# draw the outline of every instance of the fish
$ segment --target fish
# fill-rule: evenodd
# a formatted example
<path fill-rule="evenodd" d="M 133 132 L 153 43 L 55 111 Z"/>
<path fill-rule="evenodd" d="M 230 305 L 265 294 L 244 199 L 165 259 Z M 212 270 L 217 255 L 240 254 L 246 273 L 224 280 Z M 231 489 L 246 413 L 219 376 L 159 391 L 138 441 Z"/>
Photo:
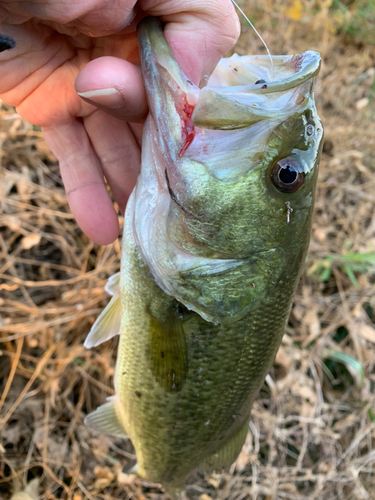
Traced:
<path fill-rule="evenodd" d="M 94 324 L 85 342 L 88 349 L 120 334 L 115 374 L 115 395 L 86 417 L 85 424 L 102 433 L 130 438 L 137 455 L 136 473 L 146 480 L 162 484 L 168 493 L 181 491 L 189 475 L 196 470 L 207 472 L 223 469 L 233 463 L 240 452 L 248 432 L 252 404 L 273 362 L 283 336 L 309 243 L 318 169 L 322 146 L 323 128 L 315 107 L 313 82 L 320 69 L 320 55 L 312 50 L 292 56 L 233 56 L 222 59 L 203 88 L 196 86 L 180 69 L 163 35 L 161 24 L 156 18 L 147 17 L 137 27 L 142 70 L 150 111 L 143 131 L 141 171 L 126 208 L 120 272 L 109 279 L 106 289 L 113 297 Z"/>

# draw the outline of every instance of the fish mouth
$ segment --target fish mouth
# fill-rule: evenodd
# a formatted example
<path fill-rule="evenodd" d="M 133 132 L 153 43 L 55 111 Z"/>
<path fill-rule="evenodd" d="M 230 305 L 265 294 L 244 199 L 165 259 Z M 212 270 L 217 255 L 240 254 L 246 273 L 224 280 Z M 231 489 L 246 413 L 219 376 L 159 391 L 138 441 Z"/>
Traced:
<path fill-rule="evenodd" d="M 222 59 L 209 80 L 207 86 L 199 91 L 199 97 L 192 116 L 193 125 L 203 128 L 229 130 L 247 127 L 266 119 L 278 119 L 294 112 L 299 112 L 310 105 L 313 101 L 313 80 L 318 75 L 321 64 L 320 53 L 313 51 L 307 51 L 300 54 L 289 56 L 246 56 L 240 57 L 236 54 L 230 58 Z"/>
<path fill-rule="evenodd" d="M 172 55 L 170 49 L 163 36 L 161 25 L 156 18 L 146 18 L 138 26 L 138 35 L 141 47 L 143 71 L 151 108 L 157 106 L 155 94 L 164 94 L 165 99 L 183 100 L 182 107 L 186 106 L 190 108 L 188 120 L 191 125 L 204 129 L 231 130 L 248 127 L 263 120 L 281 120 L 286 116 L 310 107 L 314 108 L 313 89 L 313 81 L 319 72 L 321 64 L 320 54 L 312 50 L 300 54 L 285 56 L 239 56 L 235 53 L 232 57 L 222 59 L 208 80 L 207 86 L 200 89 L 189 80 L 179 67 Z M 166 71 L 176 87 L 170 96 L 167 88 L 158 86 L 160 71 Z M 184 153 L 188 146 L 187 142 L 180 151 L 180 156 Z"/>
<path fill-rule="evenodd" d="M 203 90 L 210 88 L 222 94 L 251 93 L 267 94 L 277 92 L 282 92 L 293 89 L 318 75 L 321 65 L 321 58 L 319 53 L 315 51 L 310 50 L 303 53 L 294 55 L 264 56 L 237 56 L 237 54 L 227 59 L 223 59 L 210 78 L 207 85 Z M 254 83 L 249 83 L 253 75 Z M 235 64 L 241 60 L 239 67 Z M 226 68 L 226 76 L 222 69 Z M 275 80 L 276 73 L 278 78 Z M 232 75 L 236 76 L 235 80 Z"/>

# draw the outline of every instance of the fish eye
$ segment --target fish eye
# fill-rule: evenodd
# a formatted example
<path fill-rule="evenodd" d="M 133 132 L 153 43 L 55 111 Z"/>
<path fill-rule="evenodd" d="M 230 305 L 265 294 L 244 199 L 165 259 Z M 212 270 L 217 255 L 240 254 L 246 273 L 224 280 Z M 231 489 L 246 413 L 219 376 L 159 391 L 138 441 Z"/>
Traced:
<path fill-rule="evenodd" d="M 303 172 L 299 172 L 300 168 L 299 162 L 292 158 L 286 158 L 278 161 L 275 165 L 272 172 L 272 181 L 275 187 L 280 191 L 285 193 L 289 193 L 294 192 L 303 184 L 305 176 Z"/>

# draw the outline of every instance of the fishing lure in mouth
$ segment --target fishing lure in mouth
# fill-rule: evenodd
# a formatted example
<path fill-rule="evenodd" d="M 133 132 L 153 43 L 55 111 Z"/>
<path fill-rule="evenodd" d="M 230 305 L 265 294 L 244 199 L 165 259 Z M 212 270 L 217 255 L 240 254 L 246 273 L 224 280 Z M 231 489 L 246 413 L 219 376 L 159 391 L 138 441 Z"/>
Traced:
<path fill-rule="evenodd" d="M 113 297 L 95 323 L 85 343 L 89 349 L 116 335 L 120 336 L 115 378 L 115 395 L 86 418 L 86 424 L 101 432 L 130 438 L 137 453 L 137 473 L 145 479 L 161 483 L 170 492 L 181 489 L 187 476 L 197 468 L 208 471 L 228 466 L 236 459 L 246 437 L 252 404 L 273 361 L 282 339 L 295 290 L 308 248 L 323 130 L 314 104 L 313 83 L 320 67 L 320 54 L 311 51 L 290 56 L 262 56 L 234 56 L 221 60 L 204 89 L 197 88 L 184 74 L 173 57 L 156 18 L 146 18 L 138 25 L 138 37 L 144 78 L 150 111 L 144 128 L 141 173 L 126 210 L 120 273 L 110 279 L 106 289 Z"/>

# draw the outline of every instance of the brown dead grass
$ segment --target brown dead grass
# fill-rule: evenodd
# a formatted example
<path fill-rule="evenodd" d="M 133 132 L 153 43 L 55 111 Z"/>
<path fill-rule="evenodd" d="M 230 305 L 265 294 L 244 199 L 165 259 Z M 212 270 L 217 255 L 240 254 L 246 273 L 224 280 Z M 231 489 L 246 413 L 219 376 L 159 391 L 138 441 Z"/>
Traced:
<path fill-rule="evenodd" d="M 116 340 L 88 352 L 82 345 L 88 330 L 108 299 L 102 291 L 107 277 L 119 269 L 120 243 L 98 248 L 81 233 L 69 212 L 56 163 L 42 139 L 41 133 L 18 116 L 12 108 L 1 105 L 0 290 L 0 498 L 5 500 L 35 477 L 40 477 L 40 498 L 72 500 L 165 498 L 159 488 L 126 473 L 135 461 L 131 444 L 99 435 L 83 426 L 83 417 L 113 393 L 113 377 L 116 354 Z M 324 284 L 306 271 L 303 275 L 287 331 L 273 367 L 254 406 L 249 436 L 238 460 L 228 473 L 193 478 L 185 493 L 193 499 L 280 500 L 322 499 L 327 500 L 375 499 L 375 285 L 373 270 L 357 275 L 359 286 L 355 288 L 338 264 Z M 322 52 L 324 64 L 316 88 L 318 109 L 325 125 L 326 137 L 307 270 L 328 256 L 375 251 L 375 101 L 375 47 L 338 33 L 334 13 L 327 10 L 331 2 L 305 1 L 274 6 L 276 2 L 242 3 L 274 53 L 293 53 L 311 48 Z M 238 53 L 256 53 L 264 50 L 250 29 L 246 28 L 237 49 Z M 338 351 L 361 363 L 365 380 L 347 364 L 330 359 Z"/>

